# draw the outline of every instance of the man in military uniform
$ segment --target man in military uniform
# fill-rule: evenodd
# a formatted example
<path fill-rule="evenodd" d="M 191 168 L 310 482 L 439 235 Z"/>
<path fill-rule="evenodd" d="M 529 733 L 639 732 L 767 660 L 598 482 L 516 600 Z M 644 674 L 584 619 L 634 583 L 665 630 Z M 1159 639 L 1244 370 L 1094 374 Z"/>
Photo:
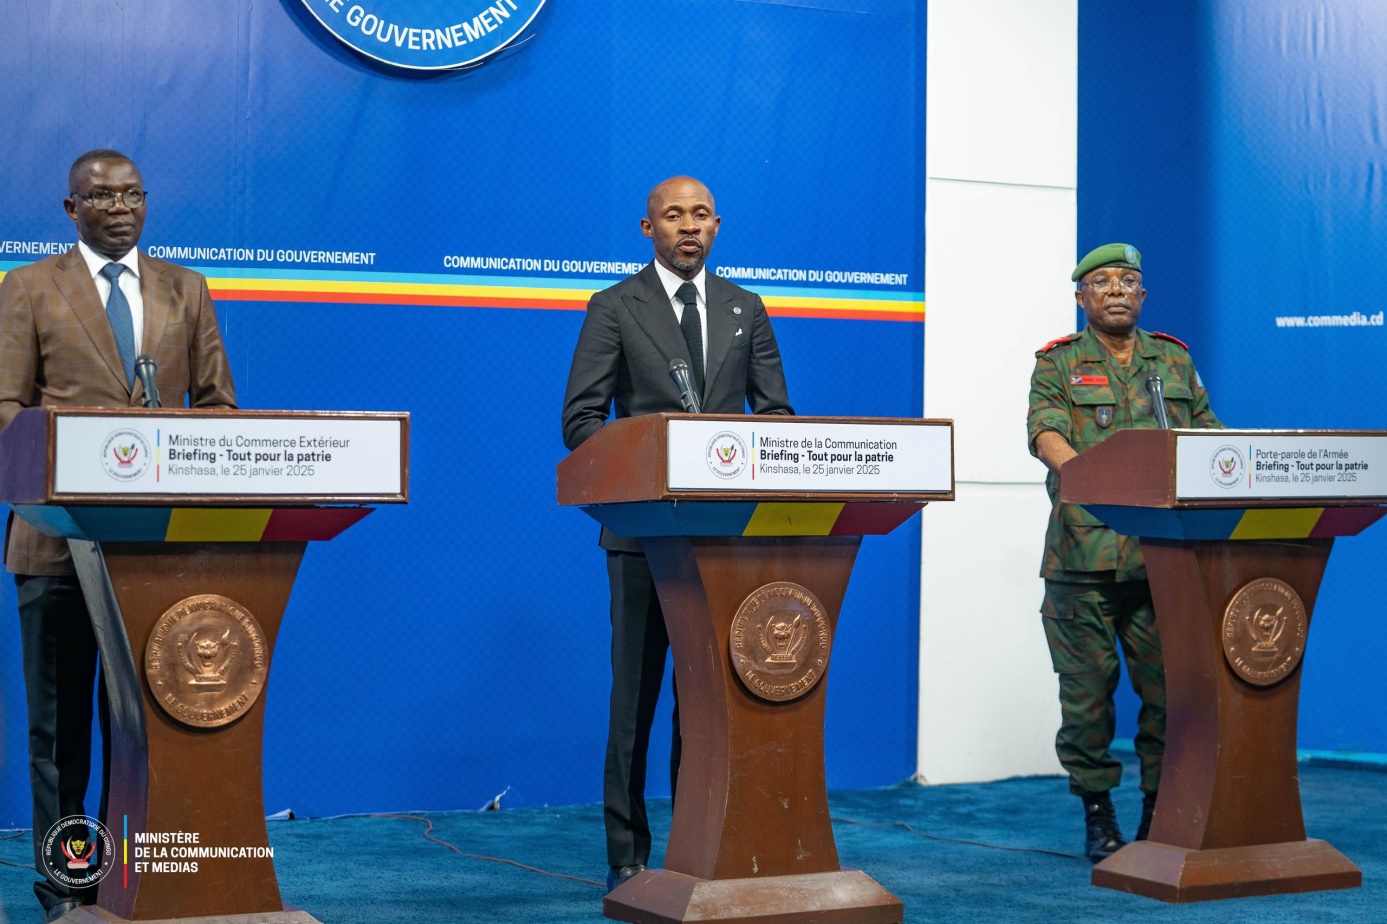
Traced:
<path fill-rule="evenodd" d="M 1170 427 L 1220 428 L 1185 344 L 1171 336 L 1137 329 L 1144 296 L 1139 251 L 1119 242 L 1094 249 L 1081 260 L 1070 277 L 1079 284 L 1074 297 L 1088 318 L 1085 330 L 1053 341 L 1037 352 L 1029 397 L 1028 434 L 1030 451 L 1048 467 L 1047 488 L 1052 504 L 1041 570 L 1046 589 L 1041 612 L 1054 669 L 1059 676 L 1062 723 L 1056 738 L 1057 754 L 1070 779 L 1070 790 L 1084 801 L 1087 856 L 1096 863 L 1125 845 L 1108 792 L 1120 782 L 1121 765 L 1109 752 L 1115 725 L 1114 695 L 1119 675 L 1118 645 L 1124 652 L 1130 681 L 1142 702 L 1134 746 L 1140 760 L 1143 807 L 1137 840 L 1147 837 L 1160 779 L 1165 727 L 1164 669 L 1152 602 L 1138 539 L 1116 534 L 1080 507 L 1058 501 L 1062 463 L 1124 428 L 1155 428 L 1160 425 L 1145 381 L 1152 371 L 1161 375 Z"/>

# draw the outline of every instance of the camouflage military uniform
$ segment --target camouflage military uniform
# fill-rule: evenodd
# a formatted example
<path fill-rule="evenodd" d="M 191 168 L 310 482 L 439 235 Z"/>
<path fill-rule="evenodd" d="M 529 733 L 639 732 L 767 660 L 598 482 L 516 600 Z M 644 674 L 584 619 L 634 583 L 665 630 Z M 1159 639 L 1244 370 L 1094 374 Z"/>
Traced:
<path fill-rule="evenodd" d="M 1132 684 L 1142 701 L 1135 744 L 1141 763 L 1141 790 L 1154 793 L 1159 785 L 1165 726 L 1165 686 L 1159 638 L 1138 539 L 1116 534 L 1079 506 L 1059 503 L 1059 477 L 1052 472 L 1046 479 L 1052 506 L 1041 570 L 1046 589 L 1041 612 L 1054 669 L 1059 674 L 1062 723 L 1055 746 L 1075 794 L 1107 792 L 1119 782 L 1122 766 L 1108 753 L 1116 722 L 1113 698 L 1119 675 L 1117 645 L 1122 646 Z M 1171 427 L 1220 428 L 1186 347 L 1172 338 L 1139 330 L 1131 364 L 1119 366 L 1089 328 L 1039 350 L 1031 382 L 1027 435 L 1033 455 L 1037 435 L 1047 429 L 1060 433 L 1080 454 L 1120 429 L 1158 427 L 1145 379 L 1152 369 L 1161 374 Z"/>

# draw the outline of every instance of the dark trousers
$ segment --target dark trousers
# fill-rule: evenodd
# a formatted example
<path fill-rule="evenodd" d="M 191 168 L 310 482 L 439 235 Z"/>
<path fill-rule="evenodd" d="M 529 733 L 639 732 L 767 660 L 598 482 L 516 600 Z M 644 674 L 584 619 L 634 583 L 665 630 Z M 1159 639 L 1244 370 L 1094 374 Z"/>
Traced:
<path fill-rule="evenodd" d="M 652 843 L 644 796 L 650 733 L 662 682 L 669 643 L 664 619 L 647 560 L 644 555 L 608 551 L 607 560 L 611 594 L 612 676 L 608 737 L 604 773 L 604 816 L 609 864 L 613 868 L 648 863 Z M 681 752 L 676 690 L 670 765 L 671 792 L 675 789 Z"/>
<path fill-rule="evenodd" d="M 43 871 L 42 842 L 49 829 L 64 817 L 85 814 L 83 802 L 90 778 L 93 687 L 97 686 L 98 711 L 103 743 L 103 773 L 99 817 L 104 823 L 107 807 L 109 772 L 109 713 L 104 683 L 99 683 L 97 645 L 77 576 L 15 576 L 17 594 L 27 706 L 30 774 L 33 803 L 33 841 L 36 870 Z M 33 889 L 45 909 L 65 900 L 96 901 L 96 888 L 72 890 L 45 877 Z"/>

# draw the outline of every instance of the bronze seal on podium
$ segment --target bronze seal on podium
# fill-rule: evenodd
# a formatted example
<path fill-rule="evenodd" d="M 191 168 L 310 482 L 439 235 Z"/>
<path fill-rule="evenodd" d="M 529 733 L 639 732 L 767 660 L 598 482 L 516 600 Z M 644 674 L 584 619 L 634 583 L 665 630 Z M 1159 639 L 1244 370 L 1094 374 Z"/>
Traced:
<path fill-rule="evenodd" d="M 1233 595 L 1225 610 L 1222 631 L 1223 651 L 1230 666 L 1241 679 L 1258 686 L 1267 686 L 1282 680 L 1298 665 L 1304 653 L 1308 624 L 1308 617 L 1302 600 L 1293 587 L 1278 579 L 1265 577 L 1246 584 Z"/>
<path fill-rule="evenodd" d="M 826 670 L 832 643 L 831 632 L 824 607 L 810 590 L 794 582 L 774 582 L 758 588 L 745 598 L 733 618 L 729 640 L 730 653 L 735 670 L 743 685 L 758 698 L 773 702 L 789 701 L 804 695 L 821 680 Z"/>
<path fill-rule="evenodd" d="M 177 602 L 160 617 L 147 645 L 144 659 L 145 673 L 153 697 L 171 717 L 182 724 L 200 728 L 215 728 L 235 721 L 255 703 L 264 688 L 268 660 L 263 631 L 251 613 L 231 599 L 215 594 L 189 596 Z"/>

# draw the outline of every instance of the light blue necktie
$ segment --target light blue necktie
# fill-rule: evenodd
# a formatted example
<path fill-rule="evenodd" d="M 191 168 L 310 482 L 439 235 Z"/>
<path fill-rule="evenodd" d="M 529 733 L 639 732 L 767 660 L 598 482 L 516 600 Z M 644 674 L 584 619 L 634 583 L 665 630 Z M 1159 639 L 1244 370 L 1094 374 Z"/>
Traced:
<path fill-rule="evenodd" d="M 131 309 L 126 297 L 119 287 L 118 279 L 126 267 L 120 263 L 107 263 L 99 273 L 110 282 L 111 290 L 106 305 L 106 313 L 112 328 L 117 347 L 127 378 L 127 384 L 133 389 L 135 371 L 135 342 Z"/>

